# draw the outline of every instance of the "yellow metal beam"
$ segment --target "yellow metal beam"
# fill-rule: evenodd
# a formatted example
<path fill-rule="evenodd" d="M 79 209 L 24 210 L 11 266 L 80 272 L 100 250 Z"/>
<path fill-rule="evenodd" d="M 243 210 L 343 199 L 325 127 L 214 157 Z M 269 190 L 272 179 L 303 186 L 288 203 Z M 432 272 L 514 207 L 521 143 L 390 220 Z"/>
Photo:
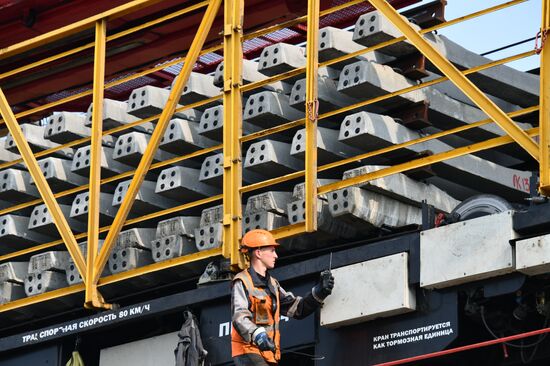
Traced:
<path fill-rule="evenodd" d="M 176 78 L 164 109 L 151 136 L 146 150 L 139 164 L 134 177 L 131 183 L 104 242 L 95 265 L 93 282 L 97 283 L 100 275 L 106 263 L 111 250 L 120 231 L 135 200 L 136 195 L 152 162 L 155 153 L 168 124 L 176 108 L 180 96 L 186 83 L 187 83 L 195 62 L 210 30 L 221 4 L 221 0 L 210 0 L 210 2 L 192 43 L 180 74 Z"/>
<path fill-rule="evenodd" d="M 540 92 L 539 96 L 540 100 L 539 126 L 540 130 L 539 136 L 540 158 L 539 172 L 540 176 L 539 191 L 543 196 L 550 196 L 550 104 L 550 50 L 549 46 L 542 43 L 540 54 Z M 542 11 L 541 34 L 542 42 L 546 39 L 550 30 L 550 0 L 542 0 Z"/>
<path fill-rule="evenodd" d="M 510 135 L 503 136 L 440 153 L 432 155 L 397 165 L 392 166 L 359 176 L 319 187 L 318 192 L 322 194 L 356 185 L 362 184 L 369 181 L 402 172 L 427 166 L 433 164 L 476 152 L 481 151 L 508 144 L 514 141 Z M 533 128 L 525 131 L 527 136 L 534 136 L 538 135 L 538 128 Z"/>
<path fill-rule="evenodd" d="M 55 299 L 60 298 L 73 294 L 84 291 L 86 285 L 82 284 L 79 284 L 51 291 L 40 294 L 33 296 L 20 299 L 4 304 L 0 305 L 0 313 L 6 312 L 34 304 L 43 303 L 47 301 Z"/>
<path fill-rule="evenodd" d="M 106 52 L 106 41 L 107 23 L 105 19 L 96 21 L 95 38 L 95 44 L 93 86 L 92 124 L 91 135 L 91 159 L 89 179 L 89 194 L 88 227 L 86 268 L 87 272 L 86 277 L 90 279 L 94 278 L 94 265 L 98 250 L 99 228 L 99 217 L 100 203 L 102 138 L 104 87 Z M 97 290 L 96 284 L 92 281 L 86 281 L 85 302 L 85 307 L 90 308 L 111 308 L 105 304 L 101 295 Z"/>
<path fill-rule="evenodd" d="M 54 197 L 53 193 L 46 180 L 18 123 L 1 88 L 0 89 L 0 112 L 5 121 L 10 132 L 36 186 L 63 240 L 82 278 L 86 281 L 86 267 L 84 259 L 66 219 L 63 214 L 58 203 Z"/>
<path fill-rule="evenodd" d="M 319 102 L 318 99 L 318 70 L 319 16 L 320 4 L 319 0 L 308 0 L 307 27 L 307 39 L 306 54 L 307 58 L 306 67 L 306 73 L 305 130 L 306 151 L 305 156 L 305 228 L 306 232 L 312 232 L 317 230 L 317 133 L 318 111 Z"/>
<path fill-rule="evenodd" d="M 223 153 L 224 157 L 223 164 L 224 169 L 223 174 L 223 253 L 224 257 L 229 258 L 232 266 L 240 268 L 244 267 L 244 259 L 239 251 L 239 240 L 241 236 L 242 218 L 242 198 L 240 192 L 242 184 L 242 166 L 240 137 L 242 136 L 242 60 L 243 56 L 242 43 L 244 0 L 225 0 L 224 5 L 224 29 L 223 33 L 224 57 L 223 113 Z"/>
<path fill-rule="evenodd" d="M 389 19 L 404 35 L 423 54 L 446 76 L 483 111 L 490 117 L 509 135 L 537 161 L 539 158 L 539 146 L 520 128 L 493 102 L 483 93 L 453 65 L 444 57 L 427 41 L 423 37 L 418 31 L 413 28 L 407 20 L 403 17 L 390 5 L 384 0 L 371 0 L 370 3 Z"/>

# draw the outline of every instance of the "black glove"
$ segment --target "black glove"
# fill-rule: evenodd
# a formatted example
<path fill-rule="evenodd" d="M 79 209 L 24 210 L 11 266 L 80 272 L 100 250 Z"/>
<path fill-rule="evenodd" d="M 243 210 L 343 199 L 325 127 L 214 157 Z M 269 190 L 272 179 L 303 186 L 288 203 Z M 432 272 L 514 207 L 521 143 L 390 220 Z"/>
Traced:
<path fill-rule="evenodd" d="M 276 348 L 274 343 L 265 331 L 262 331 L 257 334 L 254 338 L 254 342 L 258 347 L 261 351 L 270 351 L 275 352 Z"/>
<path fill-rule="evenodd" d="M 314 289 L 316 295 L 323 300 L 331 294 L 334 287 L 334 278 L 332 275 L 330 270 L 326 270 L 320 273 L 320 281 Z"/>

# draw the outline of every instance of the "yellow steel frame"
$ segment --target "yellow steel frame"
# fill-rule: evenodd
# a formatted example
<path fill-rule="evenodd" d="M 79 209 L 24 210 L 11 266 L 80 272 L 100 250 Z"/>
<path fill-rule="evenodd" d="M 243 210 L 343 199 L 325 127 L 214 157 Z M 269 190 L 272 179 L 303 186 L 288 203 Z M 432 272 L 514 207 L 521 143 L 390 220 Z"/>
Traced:
<path fill-rule="evenodd" d="M 306 54 L 307 58 L 306 73 L 306 98 L 305 107 L 306 121 L 305 136 L 306 140 L 305 167 L 306 174 L 305 179 L 305 232 L 312 232 L 317 230 L 317 141 L 318 101 L 318 53 L 319 13 L 320 5 L 319 0 L 308 0 L 307 29 L 307 44 Z"/>
<path fill-rule="evenodd" d="M 224 123 L 223 136 L 223 256 L 230 259 L 232 266 L 243 267 L 245 258 L 239 253 L 239 239 L 241 235 L 242 219 L 242 201 L 240 190 L 242 183 L 242 166 L 240 138 L 242 134 L 242 62 L 243 54 L 242 47 L 244 4 L 244 0 L 224 0 L 224 28 L 223 32 L 224 66 L 223 105 L 223 119 Z"/>
<path fill-rule="evenodd" d="M 14 115 L 0 88 L 0 111 L 42 196 L 62 236 L 60 240 L 1 256 L 0 261 L 65 244 L 84 280 L 84 284 L 63 289 L 0 306 L 0 312 L 85 290 L 85 306 L 89 308 L 108 308 L 97 288 L 130 278 L 219 255 L 229 258 L 234 268 L 243 267 L 243 259 L 238 252 L 242 214 L 242 193 L 305 176 L 306 223 L 287 226 L 273 231 L 277 239 L 317 230 L 316 211 L 317 195 L 467 154 L 516 142 L 540 163 L 540 192 L 547 195 L 550 188 L 548 105 L 549 56 L 546 47 L 541 50 L 540 127 L 525 131 L 519 129 L 511 119 L 538 110 L 538 105 L 506 115 L 467 79 L 466 75 L 534 54 L 527 52 L 460 72 L 423 39 L 422 34 L 526 1 L 514 0 L 419 31 L 413 30 L 385 0 L 371 0 L 371 4 L 383 13 L 405 36 L 319 64 L 317 55 L 319 17 L 362 2 L 356 0 L 319 12 L 319 0 L 308 0 L 308 14 L 243 36 L 243 0 L 226 0 L 224 4 L 223 52 L 225 56 L 224 83 L 222 95 L 176 109 L 178 99 L 199 54 L 220 50 L 222 45 L 201 50 L 222 0 L 203 1 L 174 13 L 110 36 L 106 35 L 107 21 L 157 2 L 159 0 L 137 0 L 29 41 L 0 50 L 0 59 L 25 51 L 31 48 L 95 26 L 96 37 L 94 42 L 0 75 L 1 79 L 94 46 L 95 50 L 93 90 Z M 317 165 L 317 121 L 360 107 L 450 79 L 488 115 L 489 119 L 321 166 Z M 100 278 L 113 244 L 122 227 L 216 201 L 221 199 L 224 207 L 224 236 L 223 247 L 178 258 L 119 274 Z M 320 115 L 317 111 L 317 69 L 399 42 L 407 38 L 446 76 Z M 105 44 L 109 41 L 200 8 L 208 6 L 187 56 L 104 85 Z M 207 198 L 129 220 L 127 217 L 146 171 L 223 149 L 224 182 L 222 195 Z M 101 125 L 104 89 L 183 61 L 184 65 L 175 82 L 165 108 L 161 114 L 104 132 Z M 383 169 L 361 176 L 320 187 L 316 185 L 317 173 L 373 156 L 487 124 L 495 122 L 509 134 L 481 142 Z M 299 23 L 307 19 L 307 66 L 242 86 L 242 41 Z M 241 144 L 271 134 L 301 126 L 306 128 L 306 159 L 305 170 L 242 187 Z M 224 104 L 224 127 L 223 144 L 152 165 L 152 159 L 169 121 L 174 112 L 193 108 L 221 98 Z M 242 137 L 242 93 L 276 81 L 287 79 L 306 72 L 306 114 L 304 118 Z M 91 94 L 93 98 L 92 136 L 32 155 L 16 119 Z M 136 170 L 105 179 L 100 178 L 101 137 L 157 119 L 158 123 L 144 156 Z M 66 147 L 80 145 L 91 141 L 92 159 L 89 184 L 55 194 L 50 189 L 36 162 L 36 157 L 45 156 Z M 135 176 L 112 226 L 99 228 L 99 194 L 101 184 L 130 177 Z M 55 199 L 89 189 L 90 203 L 87 234 L 73 235 Z M 550 0 L 543 0 L 541 33 L 545 36 L 550 24 Z M 41 199 L 0 210 L 0 215 L 37 204 Z M 88 237 L 87 257 L 85 261 L 75 241 Z M 107 233 L 103 248 L 98 252 L 99 233 Z M 16 164 L 19 160 L 0 165 L 0 169 Z M 539 145 L 532 138 L 539 135 Z"/>
<path fill-rule="evenodd" d="M 550 51 L 548 46 L 544 47 L 544 42 L 550 29 L 550 0 L 542 0 L 542 13 L 541 30 L 540 30 L 542 41 L 540 56 L 540 103 L 539 126 L 540 130 L 539 137 L 540 157 L 539 161 L 540 167 L 540 175 L 539 192 L 545 196 L 550 196 L 550 115 Z"/>

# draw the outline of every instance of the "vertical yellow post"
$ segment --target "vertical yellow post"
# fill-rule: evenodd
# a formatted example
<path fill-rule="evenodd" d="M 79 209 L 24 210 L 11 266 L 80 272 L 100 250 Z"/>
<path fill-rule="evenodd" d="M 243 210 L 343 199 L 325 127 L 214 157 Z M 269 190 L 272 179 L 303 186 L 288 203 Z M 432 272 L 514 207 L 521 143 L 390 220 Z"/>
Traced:
<path fill-rule="evenodd" d="M 102 129 L 105 65 L 106 43 L 106 30 L 107 24 L 106 19 L 96 21 L 95 34 L 95 45 L 93 87 L 92 125 L 91 140 L 91 159 L 89 181 L 89 199 L 88 222 L 87 253 L 86 264 L 87 262 L 87 278 L 94 279 L 94 264 L 98 251 L 100 194 Z M 97 285 L 92 281 L 86 281 L 85 303 L 85 307 L 90 308 L 103 308 L 107 307 L 97 289 Z"/>
<path fill-rule="evenodd" d="M 231 260 L 233 266 L 243 266 L 243 259 L 239 252 L 239 240 L 241 236 L 242 212 L 242 201 L 240 191 L 242 183 L 242 167 L 240 138 L 242 134 L 242 95 L 240 90 L 242 83 L 242 50 L 243 16 L 244 0 L 225 0 L 224 5 L 224 74 L 223 97 L 223 152 L 224 158 L 223 165 L 224 169 L 223 182 L 223 255 Z"/>
<path fill-rule="evenodd" d="M 550 50 L 549 46 L 544 44 L 544 42 L 550 29 L 550 0 L 542 0 L 542 17 L 541 28 L 542 48 L 540 54 L 540 90 L 539 131 L 540 181 L 539 190 L 542 195 L 546 196 L 550 196 L 550 140 Z"/>
<path fill-rule="evenodd" d="M 306 146 L 305 169 L 305 228 L 306 232 L 314 232 L 317 228 L 317 131 L 318 109 L 318 41 L 319 19 L 319 0 L 308 0 L 307 29 L 307 55 L 306 78 L 306 103 L 305 107 L 306 119 Z"/>
<path fill-rule="evenodd" d="M 182 68 L 173 85 L 168 99 L 155 128 L 150 138 L 148 145 L 136 170 L 127 191 L 95 262 L 94 275 L 93 282 L 97 283 L 110 254 L 112 248 L 132 207 L 138 192 L 147 172 L 151 165 L 154 156 L 170 120 L 174 113 L 182 91 L 189 78 L 190 74 L 202 48 L 221 5 L 221 0 L 210 0 L 209 4 L 189 49 Z"/>

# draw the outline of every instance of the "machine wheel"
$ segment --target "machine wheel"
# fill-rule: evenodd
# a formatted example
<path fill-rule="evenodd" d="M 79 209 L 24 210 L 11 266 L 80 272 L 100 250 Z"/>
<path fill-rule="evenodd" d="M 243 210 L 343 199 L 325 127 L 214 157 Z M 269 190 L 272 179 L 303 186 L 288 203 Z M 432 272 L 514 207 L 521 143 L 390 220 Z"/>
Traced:
<path fill-rule="evenodd" d="M 462 221 L 488 215 L 502 212 L 513 209 L 513 207 L 508 201 L 501 197 L 495 195 L 483 194 L 468 198 L 455 207 L 451 213 L 451 217 L 457 217 L 458 221 Z"/>

